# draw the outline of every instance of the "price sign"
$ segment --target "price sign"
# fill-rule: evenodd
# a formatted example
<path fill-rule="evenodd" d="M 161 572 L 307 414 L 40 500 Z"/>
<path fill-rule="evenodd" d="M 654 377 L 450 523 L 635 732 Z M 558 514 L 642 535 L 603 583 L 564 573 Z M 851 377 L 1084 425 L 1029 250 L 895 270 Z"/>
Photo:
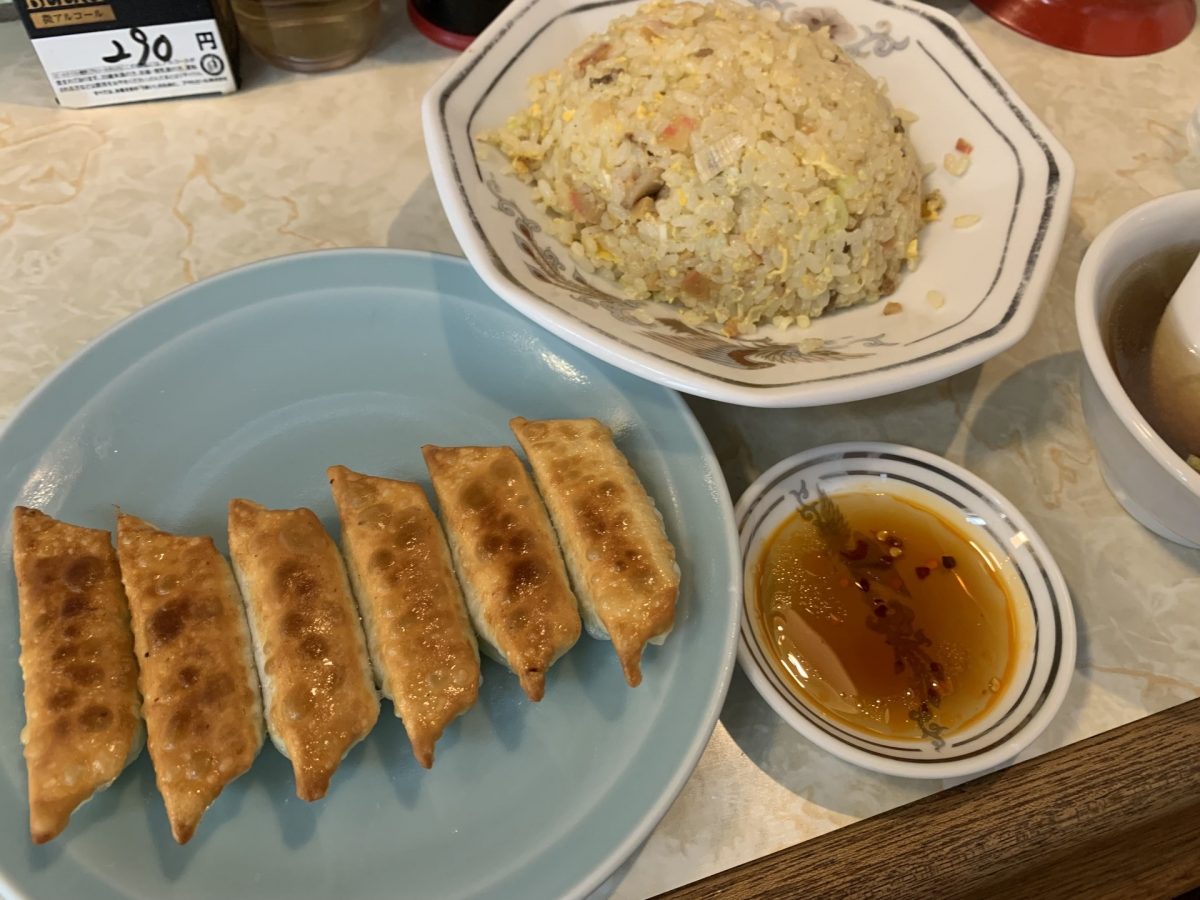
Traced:
<path fill-rule="evenodd" d="M 15 0 L 23 9 L 36 51 L 60 103 L 68 107 L 82 107 L 210 93 L 228 93 L 237 89 L 236 77 L 216 18 L 120 25 L 122 12 L 128 5 L 118 1 L 73 5 L 61 0 Z"/>

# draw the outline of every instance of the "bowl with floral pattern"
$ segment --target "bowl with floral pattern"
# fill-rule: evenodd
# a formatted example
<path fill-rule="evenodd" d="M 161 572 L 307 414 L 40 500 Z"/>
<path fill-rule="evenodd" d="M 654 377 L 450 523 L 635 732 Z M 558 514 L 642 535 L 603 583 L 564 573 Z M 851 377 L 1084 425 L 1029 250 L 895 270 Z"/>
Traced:
<path fill-rule="evenodd" d="M 639 7 L 639 0 L 517 0 L 487 29 L 430 90 L 423 103 L 423 124 L 434 179 L 451 225 L 469 261 L 494 292 L 536 323 L 610 364 L 681 391 L 737 404 L 767 407 L 815 406 L 882 395 L 938 380 L 977 365 L 1010 347 L 1029 330 L 1062 243 L 1075 170 L 1068 153 L 1006 83 L 952 16 L 928 5 L 904 0 L 845 0 L 834 9 L 781 0 L 745 0 L 773 10 L 787 23 L 829 28 L 830 36 L 871 74 L 886 81 L 891 102 L 915 116 L 909 132 L 925 170 L 924 193 L 938 192 L 944 205 L 920 232 L 921 260 L 885 301 L 852 307 L 815 318 L 808 327 L 761 325 L 752 332 L 735 334 L 676 305 L 630 299 L 611 281 L 585 269 L 547 229 L 547 215 L 500 155 L 483 153 L 476 136 L 499 126 L 525 106 L 527 80 L 560 64 L 571 49 Z"/>

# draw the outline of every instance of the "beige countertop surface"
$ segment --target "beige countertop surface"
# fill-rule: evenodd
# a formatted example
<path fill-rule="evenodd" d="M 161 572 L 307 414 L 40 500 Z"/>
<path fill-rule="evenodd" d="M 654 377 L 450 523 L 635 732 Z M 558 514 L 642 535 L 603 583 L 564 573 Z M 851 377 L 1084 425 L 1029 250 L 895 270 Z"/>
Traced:
<path fill-rule="evenodd" d="M 234 95 L 75 111 L 58 109 L 19 23 L 0 24 L 0 422 L 53 370 L 106 328 L 161 296 L 207 276 L 254 260 L 321 247 L 385 246 L 460 254 L 430 177 L 418 116 L 421 95 L 454 56 L 421 38 L 395 6 L 375 52 L 349 70 L 303 77 L 247 60 L 243 90 Z M 1031 333 L 1013 349 L 949 380 L 884 398 L 816 409 L 762 410 L 690 401 L 723 463 L 734 499 L 757 474 L 790 453 L 831 441 L 857 439 L 897 441 L 936 451 L 978 473 L 1018 505 L 1053 549 L 1070 585 L 1081 632 L 1077 671 L 1062 712 L 1025 755 L 1037 755 L 1200 695 L 1200 553 L 1161 541 L 1125 515 L 1105 487 L 1080 408 L 1078 381 L 1081 361 L 1073 314 L 1073 284 L 1083 251 L 1102 226 L 1145 199 L 1200 184 L 1200 167 L 1190 155 L 1183 128 L 1200 96 L 1200 34 L 1157 56 L 1129 59 L 1092 58 L 1041 47 L 959 3 L 943 3 L 1072 154 L 1078 168 L 1071 219 L 1057 269 Z M 648 841 L 600 890 L 601 896 L 644 897 L 783 848 L 938 790 L 943 784 L 884 777 L 844 764 L 806 742 L 775 716 L 738 672 L 708 748 L 690 781 Z"/>

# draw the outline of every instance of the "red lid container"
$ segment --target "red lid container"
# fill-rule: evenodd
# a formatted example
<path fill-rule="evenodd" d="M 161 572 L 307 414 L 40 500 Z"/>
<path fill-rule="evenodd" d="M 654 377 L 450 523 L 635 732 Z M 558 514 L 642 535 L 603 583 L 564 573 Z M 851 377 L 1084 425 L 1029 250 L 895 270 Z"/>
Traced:
<path fill-rule="evenodd" d="M 478 34 L 482 32 L 508 4 L 511 0 L 468 0 L 408 0 L 408 14 L 416 29 L 435 43 L 459 51 L 466 49 Z"/>
<path fill-rule="evenodd" d="M 1102 56 L 1137 56 L 1158 52 L 1179 43 L 1191 32 L 1196 20 L 1195 0 L 974 0 L 975 5 L 1000 22 L 1033 39 L 1062 49 Z"/>

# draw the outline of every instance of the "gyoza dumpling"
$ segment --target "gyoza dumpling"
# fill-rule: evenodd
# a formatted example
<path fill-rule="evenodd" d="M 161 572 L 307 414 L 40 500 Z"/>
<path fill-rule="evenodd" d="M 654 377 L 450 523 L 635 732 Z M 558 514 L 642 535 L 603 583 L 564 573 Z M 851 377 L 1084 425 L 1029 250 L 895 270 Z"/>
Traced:
<path fill-rule="evenodd" d="M 246 603 L 263 692 L 267 729 L 277 749 L 292 761 L 298 797 L 313 801 L 326 795 L 331 777 L 348 751 L 370 732 L 378 717 L 379 705 L 361 626 L 340 553 L 314 513 L 308 509 L 270 510 L 247 500 L 235 499 L 229 505 L 229 540 L 231 559 Z"/>
<path fill-rule="evenodd" d="M 163 532 L 133 515 L 118 516 L 118 556 L 130 608 L 150 755 L 175 840 L 181 844 L 189 841 L 204 813 L 228 783 L 249 770 L 263 743 L 264 729 L 260 691 L 242 599 L 230 567 L 210 538 L 179 536 Z"/>
<path fill-rule="evenodd" d="M 578 609 L 545 508 L 520 460 L 509 447 L 471 447 L 441 448 L 427 445 L 422 450 L 437 494 L 448 537 L 475 630 L 486 651 L 508 666 L 517 676 L 526 695 L 535 702 L 543 698 L 547 670 L 577 641 L 581 628 Z"/>
<path fill-rule="evenodd" d="M 98 791 L 108 786 L 140 752 L 143 740 L 135 658 L 127 604 L 109 532 L 62 523 L 34 509 L 17 506 L 13 514 L 13 556 L 19 599 L 21 663 L 25 687 L 26 727 L 21 731 L 28 774 L 30 830 L 33 841 L 41 845 L 64 830 L 73 811 Z"/>
<path fill-rule="evenodd" d="M 680 578 L 673 547 L 666 537 L 661 517 L 630 464 L 614 443 L 610 429 L 595 419 L 529 421 L 517 417 L 510 424 L 528 458 L 559 537 L 588 631 L 594 638 L 611 639 L 629 685 L 638 686 L 642 677 L 640 663 L 646 642 L 661 643 L 673 626 Z"/>
<path fill-rule="evenodd" d="M 432 766 L 435 744 L 448 724 L 475 704 L 481 680 L 478 649 L 443 533 L 422 488 L 418 484 L 359 474 L 341 465 L 327 470 L 342 524 L 342 545 L 363 620 L 369 649 L 384 696 L 390 698 L 408 733 L 414 754 L 424 768 Z"/>

